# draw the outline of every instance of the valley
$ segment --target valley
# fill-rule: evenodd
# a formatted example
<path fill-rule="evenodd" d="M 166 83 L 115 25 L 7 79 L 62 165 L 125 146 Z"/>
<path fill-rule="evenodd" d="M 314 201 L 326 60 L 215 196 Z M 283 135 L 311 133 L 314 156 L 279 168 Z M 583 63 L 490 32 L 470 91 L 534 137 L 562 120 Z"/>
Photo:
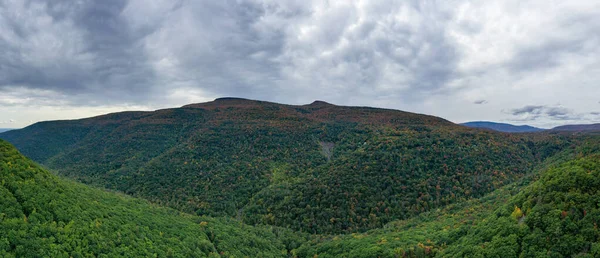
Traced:
<path fill-rule="evenodd" d="M 97 196 L 107 196 L 106 203 L 139 202 L 136 211 L 147 210 L 160 214 L 152 219 L 177 221 L 194 229 L 177 232 L 194 235 L 193 239 L 207 239 L 201 248 L 190 250 L 184 245 L 179 253 L 194 252 L 198 255 L 264 256 L 313 257 L 438 257 L 514 255 L 533 255 L 544 250 L 560 255 L 580 253 L 584 257 L 593 257 L 597 249 L 598 233 L 593 217 L 597 209 L 595 183 L 584 177 L 597 173 L 598 137 L 593 135 L 550 132 L 511 134 L 463 127 L 437 117 L 384 109 L 338 106 L 322 102 L 299 106 L 224 97 L 211 102 L 151 112 L 124 112 L 77 120 L 41 122 L 23 129 L 2 133 L 0 137 L 13 144 L 22 153 L 58 175 L 52 175 L 23 158 L 19 159 L 44 177 L 88 195 L 53 197 L 55 189 L 33 180 L 43 191 L 51 191 L 43 198 L 72 199 L 81 207 Z M 531 242 L 531 234 L 549 227 L 567 227 L 563 222 L 540 224 L 535 219 L 572 219 L 578 230 L 563 231 L 576 238 L 562 250 L 540 242 Z M 127 206 L 119 214 L 66 218 L 48 215 L 44 223 L 83 221 L 112 220 L 114 229 L 123 228 L 118 217 L 133 212 Z M 242 239 L 256 244 L 227 247 L 219 246 L 209 234 L 219 234 L 226 240 L 233 234 L 245 234 Z M 567 195 L 577 202 L 566 203 L 564 198 L 537 204 L 531 200 L 566 194 L 563 189 L 576 189 L 583 197 Z M 560 183 L 574 176 L 573 185 L 551 189 L 555 192 L 540 191 L 548 184 Z M 186 236 L 174 234 L 172 241 L 183 244 L 194 244 L 184 241 Z M 8 255 L 22 252 L 13 248 L 15 239 L 9 239 Z M 105 253 L 117 247 L 106 249 L 84 249 L 91 253 Z M 560 210 L 560 216 L 545 218 L 547 211 Z M 30 217 L 31 211 L 26 210 L 11 217 Z M 209 232 L 198 224 L 216 226 Z M 558 235 L 547 235 L 548 239 L 564 239 Z M 581 230 L 587 227 L 593 228 L 583 236 Z M 6 151 L 19 158 L 8 146 Z M 580 185 L 578 180 L 584 180 L 589 186 Z M 44 205 L 35 210 L 49 210 Z M 53 207 L 54 212 L 67 207 Z M 71 254 L 73 249 L 60 249 Z"/>

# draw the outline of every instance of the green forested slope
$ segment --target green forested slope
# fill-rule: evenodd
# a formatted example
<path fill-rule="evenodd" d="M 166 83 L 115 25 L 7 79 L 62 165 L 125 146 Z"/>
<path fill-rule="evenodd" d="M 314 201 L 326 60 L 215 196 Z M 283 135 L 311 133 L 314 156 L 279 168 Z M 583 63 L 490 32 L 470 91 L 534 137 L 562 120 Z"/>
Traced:
<path fill-rule="evenodd" d="M 49 173 L 18 153 L 16 149 L 0 139 L 0 257 L 203 257 L 207 256 L 244 257 L 286 257 L 288 252 L 306 240 L 300 234 L 274 228 L 258 228 L 243 225 L 234 220 L 191 216 L 169 209 L 157 207 L 141 200 L 114 193 L 107 192 L 61 179 Z"/>
<path fill-rule="evenodd" d="M 212 102 L 153 112 L 127 112 L 80 120 L 40 123 L 24 129 L 0 134 L 27 155 L 61 174 L 85 183 L 117 190 L 198 215 L 225 215 L 240 219 L 246 223 L 278 225 L 310 233 L 338 233 L 359 232 L 379 227 L 390 221 L 408 218 L 439 207 L 489 193 L 530 173 L 533 166 L 570 144 L 565 137 L 554 135 L 514 135 L 464 128 L 439 118 L 391 110 L 356 107 L 342 107 L 319 102 L 303 106 L 293 106 L 238 99 L 220 99 Z"/>
<path fill-rule="evenodd" d="M 600 137 L 583 137 L 579 146 L 574 149 L 565 150 L 539 166 L 533 174 L 481 198 L 448 206 L 443 209 L 421 214 L 415 218 L 391 223 L 380 229 L 373 230 L 360 234 L 316 237 L 295 252 L 301 257 L 381 257 L 600 257 L 600 232 L 597 225 L 600 219 Z"/>
<path fill-rule="evenodd" d="M 305 106 L 290 106 L 236 99 L 227 99 L 155 112 L 127 112 L 80 120 L 40 123 L 24 129 L 0 134 L 58 173 L 91 184 L 146 198 L 154 203 L 100 190 L 54 176 L 22 156 L 10 144 L 0 141 L 0 257 L 200 257 L 205 256 L 248 257 L 600 257 L 598 221 L 600 217 L 600 135 L 544 133 L 515 135 L 463 128 L 438 118 L 382 109 L 339 107 L 320 102 Z M 170 206 L 191 214 L 229 216 L 221 218 L 184 214 L 158 205 Z"/>
<path fill-rule="evenodd" d="M 466 233 L 474 224 L 490 215 L 498 207 L 504 204 L 512 195 L 517 193 L 523 186 L 530 182 L 530 178 L 519 182 L 506 186 L 480 198 L 454 204 L 432 211 L 422 213 L 410 219 L 396 221 L 386 224 L 383 228 L 371 230 L 363 233 L 357 233 L 342 235 L 324 235 L 313 238 L 294 252 L 300 257 L 342 257 L 433 257 L 449 244 L 454 242 Z"/>
<path fill-rule="evenodd" d="M 359 257 L 596 257 L 600 254 L 598 223 L 600 219 L 600 139 L 591 137 L 578 140 L 578 146 L 555 155 L 531 173 L 512 184 L 500 188 L 487 195 L 420 214 L 410 219 L 393 222 L 380 229 L 344 235 L 313 235 L 310 240 L 298 233 L 276 228 L 246 226 L 235 220 L 192 216 L 152 205 L 145 201 L 114 193 L 107 192 L 57 178 L 22 156 L 8 143 L 0 141 L 0 233 L 0 256 L 15 257 L 199 257 L 207 256 L 250 257 Z"/>
<path fill-rule="evenodd" d="M 600 221 L 600 154 L 597 150 L 600 143 L 596 140 L 593 153 L 586 153 L 591 149 L 583 150 L 578 157 L 551 168 L 543 172 L 540 179 L 517 194 L 491 216 L 477 225 L 455 243 L 441 253 L 440 256 L 449 257 L 465 256 L 474 257 L 600 257 L 600 231 L 597 226 Z"/>

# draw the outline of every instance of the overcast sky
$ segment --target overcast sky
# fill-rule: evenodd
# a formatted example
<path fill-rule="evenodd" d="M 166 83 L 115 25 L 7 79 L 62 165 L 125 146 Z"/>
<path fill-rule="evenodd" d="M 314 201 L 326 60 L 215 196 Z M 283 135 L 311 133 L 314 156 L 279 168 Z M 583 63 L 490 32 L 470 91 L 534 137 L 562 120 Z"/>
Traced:
<path fill-rule="evenodd" d="M 600 122 L 600 0 L 501 0 L 495 1 L 473 0 L 336 1 L 228 0 L 0 0 L 0 127 L 19 128 L 37 121 L 83 117 L 124 110 L 150 110 L 212 100 L 219 97 L 234 96 L 292 104 L 306 104 L 318 99 L 336 104 L 384 107 L 435 115 L 457 122 L 487 120 L 548 127 L 562 124 Z"/>

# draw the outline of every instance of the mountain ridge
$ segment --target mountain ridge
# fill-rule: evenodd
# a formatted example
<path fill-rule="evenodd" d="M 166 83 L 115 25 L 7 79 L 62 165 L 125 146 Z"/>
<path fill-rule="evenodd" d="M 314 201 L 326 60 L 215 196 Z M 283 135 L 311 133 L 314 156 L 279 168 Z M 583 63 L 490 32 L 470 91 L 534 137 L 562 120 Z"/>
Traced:
<path fill-rule="evenodd" d="M 564 131 L 581 132 L 585 132 L 600 131 L 600 123 L 597 123 L 593 124 L 581 124 L 565 125 L 556 127 L 550 130 L 555 131 Z"/>
<path fill-rule="evenodd" d="M 42 122 L 23 129 L 0 134 L 27 155 L 61 175 L 89 184 L 119 191 L 194 214 L 238 217 L 248 224 L 266 224 L 286 227 L 312 233 L 338 233 L 359 232 L 378 227 L 392 220 L 411 217 L 431 209 L 482 195 L 522 177 L 533 166 L 569 143 L 564 137 L 545 135 L 527 136 L 503 134 L 467 128 L 436 117 L 394 110 L 360 107 L 346 107 L 316 102 L 308 105 L 296 106 L 234 98 L 228 98 L 210 102 L 148 112 L 123 112 L 77 120 Z"/>
<path fill-rule="evenodd" d="M 9 187 L 9 193 L 27 193 L 32 198 L 15 198 L 31 223 L 47 217 L 45 211 L 72 211 L 72 207 L 49 201 L 43 198 L 80 203 L 75 205 L 102 214 L 115 206 L 122 211 L 99 217 L 84 218 L 77 228 L 87 234 L 86 224 L 97 234 L 86 239 L 106 236 L 107 249 L 83 249 L 89 255 L 112 254 L 144 238 L 128 234 L 129 226 L 118 224 L 124 221 L 152 226 L 145 236 L 154 244 L 125 254 L 132 256 L 151 256 L 146 249 L 163 256 L 164 247 L 170 245 L 186 253 L 179 256 L 288 257 L 533 257 L 594 257 L 600 254 L 598 219 L 600 138 L 592 134 L 542 133 L 510 134 L 456 125 L 440 118 L 391 110 L 356 107 L 343 107 L 321 102 L 298 106 L 229 98 L 195 106 L 144 112 L 115 113 L 85 119 L 41 122 L 23 129 L 0 134 L 55 173 L 91 185 L 146 199 L 135 199 L 124 195 L 119 197 L 134 203 L 115 201 L 115 195 L 74 183 L 54 182 L 56 177 L 45 171 L 45 179 Z M 42 248 L 13 249 L 30 239 L 39 244 L 52 238 L 38 237 L 33 229 L 22 230 L 10 228 L 8 232 L 26 232 L 19 238 L 0 236 L 0 256 L 62 256 L 41 253 Z M 2 159 L 4 142 L 0 139 L 0 173 L 4 173 L 0 189 L 14 181 L 12 175 L 31 175 L 29 168 L 40 168 L 32 164 Z M 45 182 L 49 186 L 76 184 L 69 196 L 55 196 L 53 190 L 33 189 Z M 130 236 L 126 246 L 117 246 L 115 232 Z M 12 217 L 0 223 L 24 221 L 20 214 L 5 213 Z M 178 226 L 170 231 L 161 231 L 165 220 Z M 0 201 L 0 206 L 19 207 L 10 201 Z M 161 241 L 162 233 L 170 235 L 172 243 Z M 59 242 L 61 250 L 68 254 L 73 251 Z M 102 223 L 113 231 L 103 230 Z M 32 215 L 34 210 L 43 216 Z"/>
<path fill-rule="evenodd" d="M 475 121 L 469 122 L 459 124 L 461 125 L 473 128 L 483 128 L 497 131 L 502 132 L 514 133 L 535 132 L 540 132 L 546 130 L 544 129 L 538 128 L 527 125 L 521 125 L 519 126 L 506 123 L 501 123 L 485 121 Z"/>

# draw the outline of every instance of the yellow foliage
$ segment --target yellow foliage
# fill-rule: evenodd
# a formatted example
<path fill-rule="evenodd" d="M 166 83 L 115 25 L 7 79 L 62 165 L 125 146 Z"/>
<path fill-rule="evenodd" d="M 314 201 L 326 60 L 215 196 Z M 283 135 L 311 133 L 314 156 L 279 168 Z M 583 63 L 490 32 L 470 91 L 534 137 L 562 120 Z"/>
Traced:
<path fill-rule="evenodd" d="M 363 239 L 365 236 L 361 234 L 356 233 L 352 233 L 352 237 L 355 239 Z"/>
<path fill-rule="evenodd" d="M 378 242 L 377 244 L 379 245 L 386 244 L 388 242 L 386 238 L 381 238 Z"/>
<path fill-rule="evenodd" d="M 522 218 L 523 217 L 523 213 L 521 209 L 517 206 L 515 206 L 515 208 L 511 215 L 513 218 L 518 219 Z"/>

